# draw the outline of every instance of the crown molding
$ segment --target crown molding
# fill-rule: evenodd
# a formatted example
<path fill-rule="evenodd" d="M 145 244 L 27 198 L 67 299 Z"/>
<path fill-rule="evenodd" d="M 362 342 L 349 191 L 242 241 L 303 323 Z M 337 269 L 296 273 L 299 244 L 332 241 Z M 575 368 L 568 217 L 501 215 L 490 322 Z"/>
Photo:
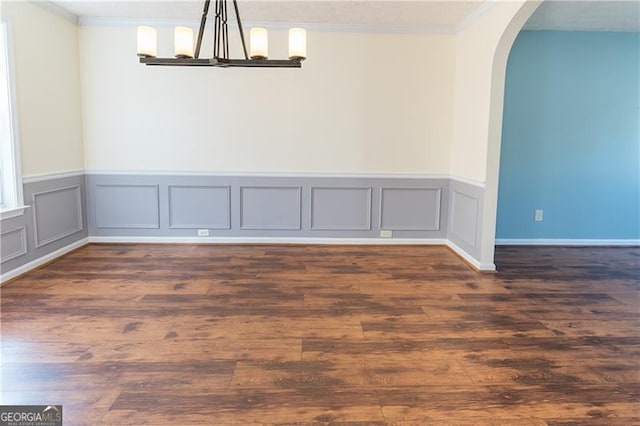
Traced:
<path fill-rule="evenodd" d="M 471 26 L 490 10 L 494 7 L 497 1 L 493 0 L 484 0 L 483 4 L 471 12 L 461 21 L 456 25 L 454 29 L 454 33 L 460 33 L 464 31 Z"/>
<path fill-rule="evenodd" d="M 78 16 L 72 13 L 60 6 L 56 4 L 49 0 L 36 0 L 38 1 L 31 0 L 30 3 L 35 5 L 75 25 L 79 25 L 80 19 Z"/>
<path fill-rule="evenodd" d="M 412 26 L 390 25 L 356 24 L 303 23 L 291 23 L 260 21 L 243 21 L 243 27 L 247 28 L 254 27 L 264 27 L 275 30 L 287 30 L 294 26 L 304 27 L 307 31 L 322 32 L 355 33 L 392 34 L 420 34 L 453 35 L 456 31 L 455 27 L 445 26 Z M 160 18 L 155 19 L 122 18 L 114 17 L 79 17 L 79 26 L 96 26 L 129 27 L 141 25 L 160 27 L 174 27 L 180 25 L 197 28 L 200 21 L 192 20 Z M 229 28 L 236 29 L 238 25 L 234 22 L 228 22 Z"/>

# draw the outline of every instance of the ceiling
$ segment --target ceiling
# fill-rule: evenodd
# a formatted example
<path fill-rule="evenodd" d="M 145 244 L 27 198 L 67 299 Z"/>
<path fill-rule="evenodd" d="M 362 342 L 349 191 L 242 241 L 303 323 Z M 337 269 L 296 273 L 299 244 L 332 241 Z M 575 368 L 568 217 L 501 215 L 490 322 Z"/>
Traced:
<path fill-rule="evenodd" d="M 311 0 L 272 1 L 268 0 L 238 0 L 242 20 L 248 22 L 315 24 L 319 26 L 351 26 L 355 28 L 362 27 L 380 31 L 391 30 L 411 32 L 418 31 L 453 31 L 467 19 L 472 18 L 476 12 L 482 11 L 487 5 L 485 0 L 430 0 L 408 1 L 360 0 L 339 0 L 335 1 Z M 180 1 L 120 1 L 54 0 L 56 4 L 79 17 L 157 20 L 181 20 L 198 21 L 202 12 L 203 1 L 184 0 Z"/>
<path fill-rule="evenodd" d="M 263 22 L 289 24 L 310 24 L 318 26 L 341 27 L 386 32 L 454 32 L 464 27 L 491 6 L 492 0 L 398 0 L 394 1 L 374 0 L 340 0 L 334 1 L 308 0 L 275 1 L 267 0 L 239 0 L 240 15 L 245 22 Z M 602 0 L 598 1 L 584 0 L 577 1 L 547 0 L 537 10 L 526 25 L 526 29 L 576 30 L 595 31 L 640 31 L 640 0 Z M 183 20 L 187 23 L 198 23 L 204 1 L 182 0 L 163 1 L 151 0 L 129 1 L 125 0 L 51 0 L 57 5 L 82 19 L 111 18 L 127 20 Z"/>
<path fill-rule="evenodd" d="M 604 1 L 591 1 L 587 0 L 577 1 L 569 1 L 547 0 L 537 9 L 526 24 L 524 29 L 541 30 L 590 31 L 623 31 L 636 32 L 640 31 L 640 0 Z"/>

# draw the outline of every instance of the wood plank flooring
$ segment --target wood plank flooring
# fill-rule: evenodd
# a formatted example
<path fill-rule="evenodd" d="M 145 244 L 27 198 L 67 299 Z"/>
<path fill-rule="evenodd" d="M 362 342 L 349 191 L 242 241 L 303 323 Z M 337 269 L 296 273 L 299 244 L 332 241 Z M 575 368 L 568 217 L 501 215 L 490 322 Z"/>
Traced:
<path fill-rule="evenodd" d="M 90 245 L 1 288 L 1 404 L 63 404 L 65 425 L 381 424 L 447 425 L 640 425 L 640 248 L 497 248 L 498 274 L 477 274 L 445 247 L 411 246 L 286 246 Z"/>

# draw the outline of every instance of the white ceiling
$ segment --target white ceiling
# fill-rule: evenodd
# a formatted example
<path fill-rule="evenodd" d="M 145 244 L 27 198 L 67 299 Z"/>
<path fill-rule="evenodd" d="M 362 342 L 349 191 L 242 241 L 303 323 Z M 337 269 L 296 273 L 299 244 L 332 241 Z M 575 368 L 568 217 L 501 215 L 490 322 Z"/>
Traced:
<path fill-rule="evenodd" d="M 636 0 L 572 1 L 547 0 L 537 9 L 526 24 L 524 29 L 541 30 L 594 31 L 621 31 L 636 32 L 640 31 L 640 1 Z"/>
<path fill-rule="evenodd" d="M 418 31 L 453 31 L 467 19 L 473 18 L 475 12 L 481 12 L 487 5 L 485 0 L 423 0 L 413 1 L 355 0 L 293 0 L 289 1 L 253 0 L 238 0 L 241 18 L 247 22 L 263 22 L 289 24 L 316 24 L 320 26 L 343 26 L 364 27 L 381 31 L 390 30 L 411 32 Z M 82 0 L 52 0 L 55 4 L 82 18 L 107 18 L 157 20 L 185 20 L 198 22 L 202 12 L 203 1 L 185 0 L 160 1 L 154 0 L 125 1 L 117 0 L 98 1 Z M 231 1 L 228 2 L 230 21 L 234 20 Z M 208 14 L 211 18 L 213 7 L 213 0 Z"/>
<path fill-rule="evenodd" d="M 491 6 L 492 0 L 397 0 L 393 1 L 377 0 L 299 0 L 283 1 L 261 0 L 239 0 L 241 18 L 247 22 L 263 22 L 289 24 L 314 24 L 319 26 L 350 27 L 376 31 L 429 32 L 455 32 L 476 18 Z M 547 0 L 537 10 L 526 25 L 526 29 L 582 30 L 604 31 L 640 31 L 640 0 L 583 0 L 577 1 Z M 201 14 L 203 0 L 172 0 L 168 1 L 148 0 L 129 1 L 125 0 L 52 0 L 56 5 L 81 18 L 114 18 L 126 20 L 183 20 L 187 23 L 197 23 Z M 233 10 L 229 10 L 231 22 Z"/>

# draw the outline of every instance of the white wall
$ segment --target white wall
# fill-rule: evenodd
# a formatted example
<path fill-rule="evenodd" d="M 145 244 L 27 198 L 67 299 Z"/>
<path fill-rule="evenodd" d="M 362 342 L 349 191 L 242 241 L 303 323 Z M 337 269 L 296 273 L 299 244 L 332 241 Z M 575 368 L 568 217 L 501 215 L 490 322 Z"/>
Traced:
<path fill-rule="evenodd" d="M 453 137 L 451 171 L 453 175 L 483 183 L 486 179 L 486 170 L 490 103 L 491 99 L 493 62 L 497 45 L 508 23 L 515 13 L 522 5 L 522 1 L 498 2 L 491 6 L 482 17 L 456 37 L 456 71 L 454 101 Z"/>
<path fill-rule="evenodd" d="M 84 155 L 82 139 L 82 124 L 78 40 L 78 29 L 76 24 L 29 2 L 2 2 L 2 20 L 8 23 L 11 50 L 14 58 L 22 168 L 23 176 L 84 169 Z"/>
<path fill-rule="evenodd" d="M 89 25 L 80 27 L 86 168 L 90 170 L 250 172 L 359 173 L 449 173 L 452 121 L 455 35 L 405 35 L 308 32 L 308 59 L 301 69 L 237 69 L 148 67 L 138 64 L 135 53 L 136 30 L 135 26 L 107 26 Z M 286 58 L 286 32 L 270 30 L 270 56 Z M 161 27 L 159 31 L 159 56 L 171 56 L 171 28 Z M 205 45 L 202 56 L 209 56 L 210 48 Z"/>
<path fill-rule="evenodd" d="M 492 264 L 493 257 L 504 69 L 513 38 L 537 5 L 536 0 L 493 2 L 484 15 L 458 35 L 413 35 L 309 32 L 308 60 L 302 70 L 144 67 L 136 62 L 134 26 L 90 25 L 79 27 L 30 3 L 3 2 L 3 18 L 11 23 L 14 35 L 24 175 L 86 168 L 92 171 L 165 171 L 315 173 L 416 173 L 449 175 L 486 184 L 482 217 L 482 264 Z M 271 56 L 284 58 L 286 34 L 281 31 L 271 31 Z M 171 56 L 171 27 L 160 28 L 160 56 Z"/>
<path fill-rule="evenodd" d="M 454 101 L 453 136 L 451 170 L 452 175 L 483 183 L 484 187 L 484 199 L 481 217 L 481 235 L 480 264 L 493 265 L 494 255 L 499 163 L 505 78 L 507 59 L 516 35 L 531 15 L 540 4 L 540 0 L 514 0 L 494 3 L 480 19 L 456 37 L 456 71 Z"/>

